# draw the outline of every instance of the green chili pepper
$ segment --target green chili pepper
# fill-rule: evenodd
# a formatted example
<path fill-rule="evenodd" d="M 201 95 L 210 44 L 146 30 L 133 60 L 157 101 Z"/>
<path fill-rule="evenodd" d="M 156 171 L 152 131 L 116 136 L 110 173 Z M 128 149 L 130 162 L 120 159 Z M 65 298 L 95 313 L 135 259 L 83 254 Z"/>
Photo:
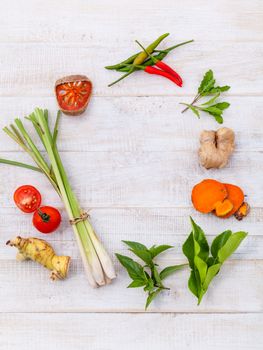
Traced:
<path fill-rule="evenodd" d="M 118 64 L 113 66 L 108 66 L 104 68 L 111 69 L 115 69 L 116 71 L 127 72 L 118 79 L 112 83 L 108 85 L 109 87 L 117 83 L 131 74 L 135 71 L 143 69 L 147 66 L 155 65 L 154 59 L 148 58 L 147 53 L 145 52 L 140 52 L 130 57 L 124 61 Z M 160 61 L 171 51 L 177 47 L 184 45 L 188 43 L 193 42 L 193 40 L 187 41 L 176 45 L 169 48 L 165 50 L 156 50 L 156 48 L 163 39 L 169 35 L 169 32 L 161 36 L 145 49 L 148 53 L 159 52 L 157 55 L 153 56 L 156 59 Z M 137 67 L 141 64 L 141 68 Z"/>
<path fill-rule="evenodd" d="M 126 64 L 132 63 L 136 57 L 141 53 L 139 52 L 131 56 L 125 60 L 117 64 L 109 66 L 107 66 L 104 68 L 111 70 L 117 70 L 122 67 Z"/>
<path fill-rule="evenodd" d="M 160 52 L 152 57 L 160 61 L 164 59 L 167 55 L 167 54 L 173 50 L 178 47 L 189 43 L 194 41 L 195 40 L 191 40 L 173 46 L 164 50 L 154 50 L 154 52 Z M 122 72 L 126 72 L 129 71 L 132 66 L 132 64 L 123 63 L 122 66 L 115 70 Z M 148 58 L 143 64 L 144 67 L 154 65 L 154 60 L 153 60 L 150 58 Z M 138 68 L 137 69 L 138 71 Z"/>
<path fill-rule="evenodd" d="M 151 54 L 154 50 L 161 42 L 161 41 L 169 35 L 169 33 L 166 33 L 162 35 L 146 48 L 146 51 Z M 134 59 L 133 64 L 135 65 L 139 65 L 143 63 L 146 59 L 148 57 L 146 52 L 144 51 L 143 51 Z"/>

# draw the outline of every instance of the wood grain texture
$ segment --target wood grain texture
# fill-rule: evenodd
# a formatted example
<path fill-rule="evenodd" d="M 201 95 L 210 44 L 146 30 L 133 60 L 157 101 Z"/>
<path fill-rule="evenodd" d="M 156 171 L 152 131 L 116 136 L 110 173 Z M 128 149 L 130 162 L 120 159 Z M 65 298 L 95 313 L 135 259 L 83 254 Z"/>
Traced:
<path fill-rule="evenodd" d="M 200 121 L 191 111 L 181 115 L 182 108 L 178 103 L 183 101 L 190 102 L 193 96 L 178 97 L 173 96 L 169 97 L 93 97 L 85 114 L 78 118 L 63 116 L 61 120 L 58 144 L 60 151 L 91 152 L 141 152 L 145 151 L 166 152 L 191 151 L 196 152 L 199 146 L 198 134 L 204 129 L 216 129 L 220 127 L 210 115 L 202 114 Z M 226 126 L 234 129 L 236 136 L 236 152 L 262 151 L 263 147 L 262 140 L 262 97 L 244 97 L 228 96 L 223 99 L 231 103 L 231 107 L 226 111 L 224 117 Z M 9 125 L 18 115 L 22 120 L 24 116 L 32 112 L 35 107 L 39 106 L 43 108 L 48 107 L 50 114 L 50 123 L 54 122 L 57 109 L 57 105 L 54 97 L 18 97 L 2 98 L 0 128 Z M 3 151 L 15 151 L 19 150 L 15 143 L 0 130 L 0 135 L 2 140 L 0 156 Z M 29 122 L 24 122 L 27 127 Z"/>
<path fill-rule="evenodd" d="M 263 91 L 261 82 L 258 78 L 263 72 L 261 61 L 263 50 L 263 42 L 235 42 L 219 41 L 215 44 L 202 40 L 177 49 L 175 53 L 167 57 L 166 62 L 174 66 L 184 79 L 184 89 L 179 88 L 169 81 L 159 77 L 154 78 L 142 72 L 137 72 L 113 87 L 107 88 L 108 84 L 121 76 L 118 72 L 105 70 L 104 66 L 117 63 L 138 50 L 134 43 L 126 53 L 127 43 L 116 45 L 111 41 L 100 46 L 94 46 L 74 44 L 60 44 L 27 43 L 19 45 L 14 43 L 6 44 L 0 44 L 0 50 L 6 54 L 1 57 L 1 74 L 0 95 L 5 96 L 52 96 L 54 85 L 57 79 L 70 74 L 86 74 L 94 83 L 94 95 L 99 96 L 153 96 L 157 95 L 164 96 L 183 96 L 195 93 L 204 74 L 209 68 L 213 69 L 220 85 L 228 84 L 233 88 L 228 93 L 242 96 L 251 95 L 262 95 Z M 181 41 L 176 38 L 170 38 L 167 45 L 170 46 Z M 187 37 L 183 40 L 193 39 L 191 37 Z"/>
<path fill-rule="evenodd" d="M 214 178 L 225 183 L 234 183 L 240 186 L 248 197 L 247 198 L 252 207 L 262 207 L 263 201 L 262 193 L 263 189 L 262 177 L 263 171 L 263 158 L 259 152 L 234 153 L 228 166 L 221 170 L 207 170 L 199 166 L 196 151 L 184 152 L 68 152 L 62 155 L 62 159 L 69 176 L 70 181 L 83 207 L 121 207 L 125 206 L 162 207 L 191 207 L 191 191 L 193 186 L 204 178 Z M 13 206 L 12 195 L 17 186 L 27 183 L 29 178 L 32 184 L 37 186 L 47 200 L 57 206 L 61 203 L 59 198 L 51 186 L 47 186 L 47 180 L 38 173 L 18 168 L 2 165 L 1 172 L 0 204 L 4 207 Z M 11 158 L 15 160 L 28 161 L 28 157 L 21 153 L 9 153 L 1 152 L 2 158 Z M 254 181 L 248 181 L 252 173 Z"/>
<path fill-rule="evenodd" d="M 187 290 L 188 270 L 183 270 L 166 281 L 171 289 L 153 303 L 149 313 L 143 314 L 144 296 L 142 291 L 126 289 L 128 277 L 114 258 L 119 277 L 110 287 L 93 290 L 88 286 L 73 235 L 60 201 L 44 178 L 27 170 L 0 165 L 0 350 L 40 349 L 73 350 L 88 348 L 93 350 L 144 349 L 175 349 L 215 350 L 263 349 L 262 329 L 263 211 L 262 103 L 263 43 L 263 2 L 259 0 L 197 0 L 106 1 L 81 0 L 57 2 L 50 0 L 10 0 L 1 4 L 0 23 L 0 127 L 7 125 L 17 116 L 24 116 L 36 106 L 48 108 L 54 115 L 57 108 L 53 92 L 54 80 L 68 74 L 81 73 L 89 75 L 94 84 L 94 92 L 89 108 L 83 116 L 78 118 L 62 117 L 59 147 L 72 185 L 83 207 L 90 210 L 92 222 L 113 258 L 114 252 L 127 253 L 126 247 L 121 243 L 122 239 L 136 240 L 148 244 L 170 243 L 176 247 L 161 256 L 158 262 L 162 266 L 184 262 L 181 247 L 189 231 L 189 214 L 205 229 L 210 243 L 216 234 L 227 228 L 248 231 L 249 235 L 213 282 L 200 307 L 196 307 L 196 300 Z M 16 235 L 44 237 L 31 227 L 31 215 L 21 215 L 14 206 L 12 195 L 18 185 L 30 183 L 38 187 L 43 195 L 43 204 L 56 206 L 62 210 L 63 224 L 57 232 L 47 237 L 58 252 L 71 255 L 73 259 L 68 280 L 56 283 L 48 280 L 49 272 L 32 262 L 19 263 L 14 260 L 16 250 L 5 246 L 6 240 Z M 223 98 L 232 104 L 225 114 L 225 125 L 236 130 L 236 151 L 227 167 L 219 171 L 206 171 L 198 165 L 197 153 L 200 130 L 218 128 L 212 117 L 203 115 L 199 121 L 191 112 L 182 115 L 178 102 L 189 102 L 193 97 L 204 72 L 213 68 L 218 84 L 231 84 L 231 89 Z M 116 72 L 105 71 L 104 66 L 121 60 L 137 50 L 134 40 L 138 39 L 145 45 L 165 31 L 171 32 L 162 48 L 184 40 L 195 39 L 194 43 L 177 49 L 165 59 L 184 77 L 184 89 L 179 89 L 169 82 L 139 72 L 111 89 L 106 85 L 119 76 Z M 205 177 L 213 178 L 240 185 L 244 190 L 252 207 L 250 215 L 240 223 L 234 219 L 220 220 L 210 215 L 202 215 L 192 209 L 190 194 L 193 185 Z M 29 160 L 2 132 L 0 138 L 0 157 Z"/>
<path fill-rule="evenodd" d="M 139 350 L 163 348 L 167 350 L 171 350 L 179 346 L 180 350 L 194 349 L 198 350 L 209 349 L 245 350 L 250 349 L 261 350 L 263 345 L 262 338 L 262 326 L 263 318 L 261 314 L 227 314 L 205 315 L 143 314 L 69 314 L 42 314 L 38 315 L 26 314 L 8 314 L 0 316 L 0 334 L 4 335 L 0 349 L 7 350 L 19 349 L 24 350 L 36 348 L 46 350 L 46 344 L 50 344 L 54 350 L 81 350 L 87 346 L 93 350 L 115 350 L 117 345 L 119 349 L 133 350 L 135 347 Z M 15 329 L 18 337 L 14 337 L 13 329 Z"/>

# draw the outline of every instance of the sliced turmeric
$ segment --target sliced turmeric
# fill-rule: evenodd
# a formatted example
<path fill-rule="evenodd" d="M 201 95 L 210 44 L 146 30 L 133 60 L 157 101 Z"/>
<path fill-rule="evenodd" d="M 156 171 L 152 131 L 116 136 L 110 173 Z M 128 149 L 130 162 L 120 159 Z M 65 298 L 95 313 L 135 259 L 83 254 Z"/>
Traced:
<path fill-rule="evenodd" d="M 226 199 L 222 202 L 217 202 L 215 205 L 215 214 L 219 217 L 225 217 L 232 211 L 234 206 L 232 202 L 228 199 Z"/>
<path fill-rule="evenodd" d="M 197 210 L 203 213 L 208 213 L 212 212 L 215 208 L 216 204 L 221 203 L 226 199 L 227 195 L 227 191 L 225 185 L 215 180 L 211 179 L 206 179 L 201 182 L 193 187 L 192 194 L 192 202 L 196 210 Z"/>
<path fill-rule="evenodd" d="M 244 202 L 240 207 L 235 213 L 235 215 L 234 213 L 236 219 L 240 221 L 241 220 L 246 216 L 247 216 L 250 210 L 250 208 L 248 204 L 249 203 Z"/>
<path fill-rule="evenodd" d="M 52 271 L 50 277 L 53 280 L 64 279 L 67 275 L 70 262 L 70 256 L 57 256 L 54 251 L 51 245 L 44 240 L 36 238 L 29 238 L 25 239 L 18 236 L 13 239 L 6 242 L 7 245 L 17 247 L 18 251 L 16 258 L 19 261 L 30 259 L 37 262 Z"/>
<path fill-rule="evenodd" d="M 249 211 L 249 207 L 247 203 L 244 203 L 244 194 L 241 188 L 235 185 L 231 184 L 224 184 L 212 179 L 206 179 L 194 186 L 192 192 L 192 202 L 196 210 L 197 210 L 203 213 L 208 213 L 213 212 L 217 216 L 221 218 L 228 218 L 234 214 L 238 220 L 242 220 L 243 217 L 247 215 Z"/>
<path fill-rule="evenodd" d="M 232 202 L 233 206 L 232 210 L 228 213 L 225 215 L 221 217 L 226 218 L 227 218 L 234 214 L 241 206 L 244 201 L 244 194 L 241 188 L 235 185 L 231 184 L 224 184 L 227 190 L 228 195 L 227 196 L 228 199 Z"/>

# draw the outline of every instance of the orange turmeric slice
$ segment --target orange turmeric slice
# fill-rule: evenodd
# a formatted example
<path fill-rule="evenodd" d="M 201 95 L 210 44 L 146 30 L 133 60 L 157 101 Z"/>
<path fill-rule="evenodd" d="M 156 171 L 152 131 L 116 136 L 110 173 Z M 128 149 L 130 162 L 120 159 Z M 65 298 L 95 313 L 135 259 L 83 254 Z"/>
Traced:
<path fill-rule="evenodd" d="M 215 205 L 215 211 L 216 215 L 220 217 L 224 217 L 230 213 L 233 209 L 234 205 L 233 204 L 229 199 L 226 199 L 222 202 L 217 202 Z"/>
<path fill-rule="evenodd" d="M 248 215 L 250 208 L 248 204 L 249 203 L 244 202 L 240 207 L 235 213 L 235 215 L 234 213 L 236 219 L 240 221 L 241 220 L 246 216 Z"/>
<path fill-rule="evenodd" d="M 193 187 L 192 194 L 192 202 L 195 209 L 203 213 L 208 213 L 212 212 L 215 208 L 215 206 L 218 202 L 222 203 L 227 196 L 227 191 L 225 185 L 215 180 L 211 179 L 206 179 L 201 182 Z"/>
<path fill-rule="evenodd" d="M 244 194 L 241 188 L 235 185 L 231 184 L 224 184 L 228 193 L 227 198 L 228 199 L 232 202 L 233 206 L 232 210 L 225 215 L 221 217 L 227 218 L 234 214 L 240 208 L 244 201 Z"/>

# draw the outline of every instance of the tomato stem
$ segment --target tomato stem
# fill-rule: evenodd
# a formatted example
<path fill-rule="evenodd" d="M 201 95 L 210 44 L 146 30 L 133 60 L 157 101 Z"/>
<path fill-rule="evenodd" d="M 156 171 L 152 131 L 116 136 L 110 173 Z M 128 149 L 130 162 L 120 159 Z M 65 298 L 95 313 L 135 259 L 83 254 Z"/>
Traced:
<path fill-rule="evenodd" d="M 42 218 L 43 222 L 49 222 L 50 218 L 50 215 L 47 215 L 49 214 L 42 212 L 38 207 L 37 211 L 40 217 Z"/>

